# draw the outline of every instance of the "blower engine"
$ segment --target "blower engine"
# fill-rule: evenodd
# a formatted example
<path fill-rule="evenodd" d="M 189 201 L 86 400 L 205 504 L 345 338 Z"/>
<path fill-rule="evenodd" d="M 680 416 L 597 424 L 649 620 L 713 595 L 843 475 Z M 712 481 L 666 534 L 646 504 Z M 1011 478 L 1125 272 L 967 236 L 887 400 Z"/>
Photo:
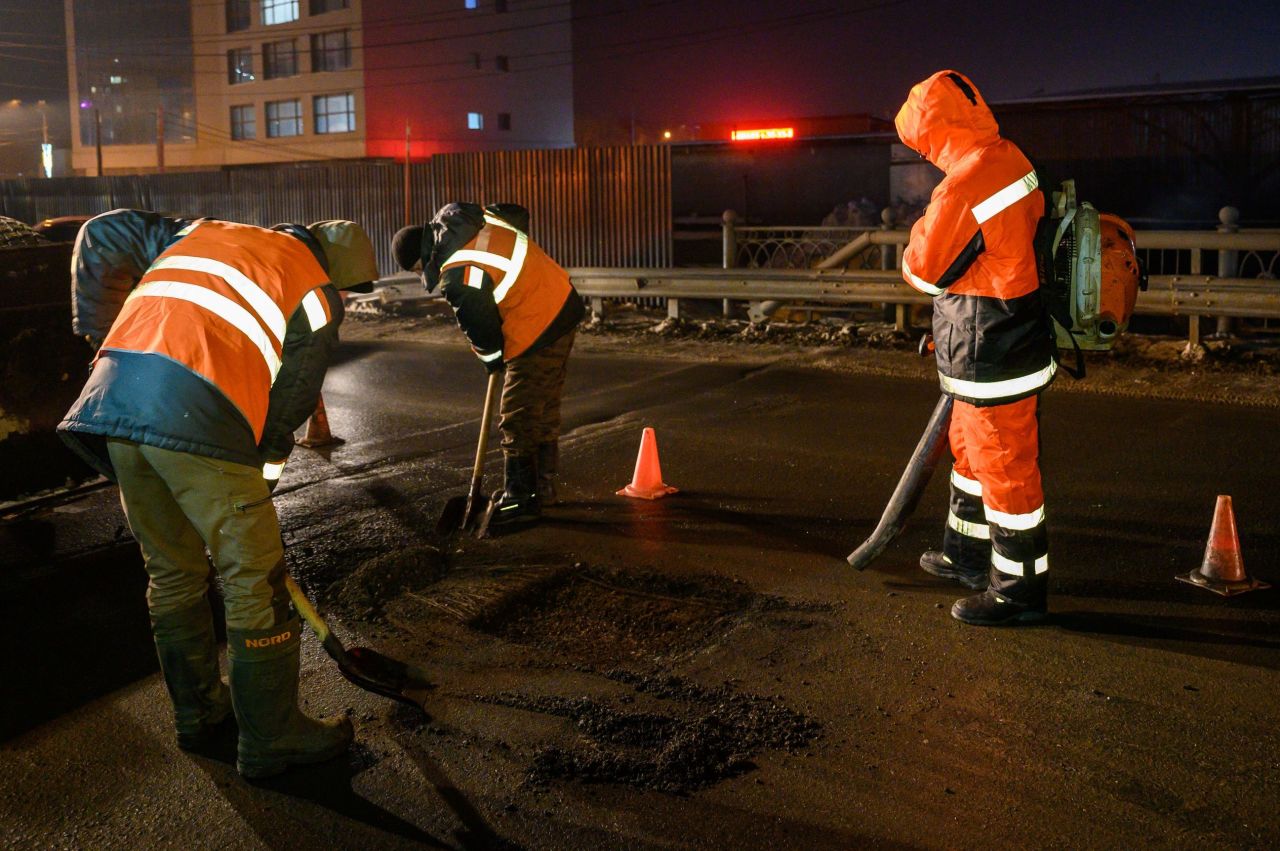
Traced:
<path fill-rule="evenodd" d="M 1147 274 L 1136 253 L 1133 230 L 1127 222 L 1115 215 L 1099 212 L 1088 202 L 1077 202 L 1074 181 L 1067 180 L 1052 195 L 1052 204 L 1037 233 L 1037 250 L 1042 290 L 1049 312 L 1055 321 L 1055 334 L 1058 348 L 1103 351 L 1111 349 L 1117 335 L 1126 329 L 1135 306 L 1138 291 L 1147 289 Z"/>

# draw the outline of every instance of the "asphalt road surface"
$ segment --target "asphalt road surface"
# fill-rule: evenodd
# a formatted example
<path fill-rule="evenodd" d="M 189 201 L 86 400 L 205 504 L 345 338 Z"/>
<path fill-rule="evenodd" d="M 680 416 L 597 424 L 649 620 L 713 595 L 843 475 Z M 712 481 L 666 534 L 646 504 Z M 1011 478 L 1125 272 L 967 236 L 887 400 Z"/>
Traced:
<path fill-rule="evenodd" d="M 1275 410 L 1050 392 L 1043 403 L 1044 470 L 1051 541 L 1052 620 L 1036 628 L 978 629 L 955 623 L 946 611 L 962 589 L 921 573 L 915 559 L 940 540 L 948 493 L 942 467 L 904 534 L 863 574 L 842 560 L 874 526 L 938 395 L 934 383 L 714 358 L 676 360 L 580 351 L 572 360 L 565 404 L 562 500 L 538 527 L 482 541 L 437 536 L 434 523 L 446 498 L 466 491 L 485 374 L 461 345 L 346 344 L 324 387 L 329 419 L 343 446 L 295 452 L 277 496 L 292 571 L 347 640 L 422 664 L 437 683 L 424 714 L 358 690 L 342 680 L 308 634 L 301 688 L 308 712 L 352 714 L 359 739 L 348 758 L 251 786 L 236 776 L 230 749 L 207 759 L 178 751 L 149 640 L 140 565 L 111 489 L 0 523 L 0 677 L 0 846 L 19 848 L 398 848 L 1275 847 L 1280 844 L 1280 623 L 1275 589 L 1228 600 L 1173 580 L 1200 564 L 1217 493 L 1233 495 L 1246 568 L 1252 576 L 1280 583 Z M 681 492 L 653 503 L 614 496 L 630 478 L 643 426 L 656 428 L 665 480 Z M 494 450 L 487 481 L 501 480 Z"/>

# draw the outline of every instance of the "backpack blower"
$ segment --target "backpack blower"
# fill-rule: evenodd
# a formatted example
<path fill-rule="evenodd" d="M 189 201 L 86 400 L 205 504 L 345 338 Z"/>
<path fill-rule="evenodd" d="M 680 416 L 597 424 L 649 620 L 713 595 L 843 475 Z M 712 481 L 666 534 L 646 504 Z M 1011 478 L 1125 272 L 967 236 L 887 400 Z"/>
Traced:
<path fill-rule="evenodd" d="M 1089 202 L 1077 202 L 1074 180 L 1065 180 L 1059 191 L 1052 192 L 1052 204 L 1036 230 L 1035 247 L 1042 299 L 1052 323 L 1057 348 L 1077 351 L 1076 368 L 1066 370 L 1077 379 L 1085 375 L 1082 351 L 1110 351 L 1117 336 L 1127 328 L 1135 306 L 1138 290 L 1147 290 L 1148 276 L 1135 248 L 1132 226 L 1117 216 L 1100 212 Z"/>

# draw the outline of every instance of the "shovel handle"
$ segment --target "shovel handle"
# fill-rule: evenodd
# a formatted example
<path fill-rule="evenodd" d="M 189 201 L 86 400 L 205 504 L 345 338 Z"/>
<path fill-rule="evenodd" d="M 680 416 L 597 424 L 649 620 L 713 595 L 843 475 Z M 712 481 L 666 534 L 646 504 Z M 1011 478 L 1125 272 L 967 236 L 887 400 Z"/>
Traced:
<path fill-rule="evenodd" d="M 325 650 L 340 666 L 348 666 L 350 659 L 339 638 L 330 630 L 327 624 L 292 577 L 286 573 L 285 578 L 286 588 L 295 608 L 320 639 Z"/>
<path fill-rule="evenodd" d="M 472 504 L 479 493 L 482 484 L 484 463 L 484 458 L 486 454 L 493 413 L 495 397 L 500 386 L 500 371 L 489 372 L 485 401 L 483 408 L 476 454 L 468 499 L 468 507 Z"/>

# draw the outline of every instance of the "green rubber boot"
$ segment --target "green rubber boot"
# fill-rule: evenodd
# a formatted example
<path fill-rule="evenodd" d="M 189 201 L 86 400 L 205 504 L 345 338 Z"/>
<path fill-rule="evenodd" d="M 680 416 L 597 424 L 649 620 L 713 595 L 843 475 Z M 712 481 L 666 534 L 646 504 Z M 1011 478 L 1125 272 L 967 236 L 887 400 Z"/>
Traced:
<path fill-rule="evenodd" d="M 178 746 L 184 750 L 199 750 L 208 746 L 231 715 L 232 708 L 230 694 L 219 673 L 218 656 L 211 611 L 208 601 L 202 598 L 199 602 L 181 611 L 152 616 L 152 630 L 162 674 L 173 705 Z"/>
<path fill-rule="evenodd" d="M 353 729 L 349 718 L 315 720 L 302 713 L 297 706 L 301 621 L 296 617 L 286 623 L 269 629 L 249 630 L 228 630 L 228 651 L 231 693 L 239 728 L 237 770 L 245 778 L 262 778 L 279 774 L 291 765 L 323 762 L 343 754 L 353 740 Z"/>

